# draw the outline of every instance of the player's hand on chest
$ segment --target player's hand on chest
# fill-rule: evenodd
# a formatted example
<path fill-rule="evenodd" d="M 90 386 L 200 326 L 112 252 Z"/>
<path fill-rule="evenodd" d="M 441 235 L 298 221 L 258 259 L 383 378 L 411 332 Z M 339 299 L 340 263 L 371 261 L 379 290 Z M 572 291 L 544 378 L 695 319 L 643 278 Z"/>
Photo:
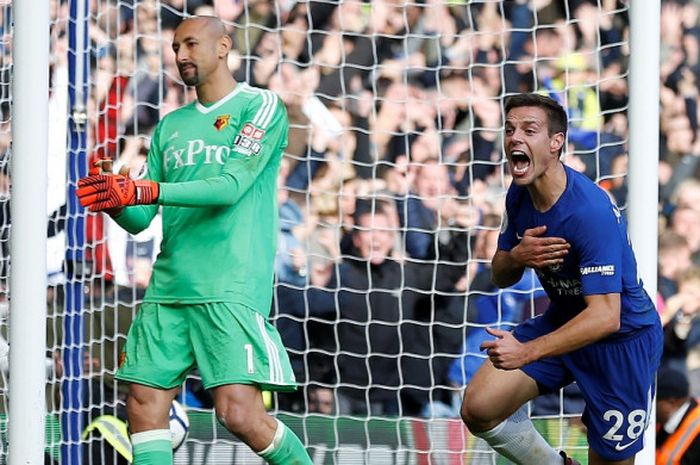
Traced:
<path fill-rule="evenodd" d="M 565 259 L 570 251 L 571 245 L 565 238 L 557 236 L 551 236 L 547 234 L 547 227 L 543 225 L 525 229 L 521 232 L 516 233 L 520 242 L 511 250 L 511 254 L 516 261 L 523 266 L 539 269 L 549 268 L 554 269 L 561 268 L 564 264 Z"/>

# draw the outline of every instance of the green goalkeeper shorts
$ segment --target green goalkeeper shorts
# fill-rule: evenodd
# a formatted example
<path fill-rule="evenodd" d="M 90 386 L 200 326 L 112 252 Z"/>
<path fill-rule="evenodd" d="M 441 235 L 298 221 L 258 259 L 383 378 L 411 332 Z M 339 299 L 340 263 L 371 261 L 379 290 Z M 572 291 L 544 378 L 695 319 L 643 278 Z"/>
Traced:
<path fill-rule="evenodd" d="M 296 383 L 287 353 L 283 346 L 278 331 L 261 314 L 242 304 L 213 303 L 182 305 L 143 303 L 138 311 L 129 331 L 116 376 L 120 380 L 142 384 L 163 389 L 179 387 L 195 366 L 199 369 L 203 384 L 207 389 L 226 384 L 257 384 L 262 390 L 287 391 L 296 389 Z"/>

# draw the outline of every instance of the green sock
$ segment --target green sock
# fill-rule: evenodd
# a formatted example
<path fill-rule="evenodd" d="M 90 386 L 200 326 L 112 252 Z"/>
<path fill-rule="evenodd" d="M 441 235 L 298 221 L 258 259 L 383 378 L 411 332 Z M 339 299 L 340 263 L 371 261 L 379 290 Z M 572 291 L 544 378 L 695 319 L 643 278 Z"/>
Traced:
<path fill-rule="evenodd" d="M 313 465 L 311 459 L 302 443 L 296 435 L 280 421 L 276 420 L 278 426 L 272 442 L 267 448 L 258 454 L 271 465 Z"/>
<path fill-rule="evenodd" d="M 131 435 L 131 439 L 133 450 L 133 461 L 132 465 L 173 465 L 173 456 L 171 434 L 170 429 L 163 429 L 161 430 L 154 430 L 137 433 Z"/>

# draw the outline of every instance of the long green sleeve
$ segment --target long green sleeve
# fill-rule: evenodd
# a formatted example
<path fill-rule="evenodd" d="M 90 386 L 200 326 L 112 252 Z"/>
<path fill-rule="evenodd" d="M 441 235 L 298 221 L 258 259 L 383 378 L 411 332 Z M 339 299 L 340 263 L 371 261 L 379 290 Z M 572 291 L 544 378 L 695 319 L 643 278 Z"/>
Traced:
<path fill-rule="evenodd" d="M 155 216 L 158 208 L 157 205 L 146 205 L 142 206 L 136 206 L 125 208 L 120 214 L 113 217 L 114 221 L 131 234 L 137 234 L 147 228 Z"/>

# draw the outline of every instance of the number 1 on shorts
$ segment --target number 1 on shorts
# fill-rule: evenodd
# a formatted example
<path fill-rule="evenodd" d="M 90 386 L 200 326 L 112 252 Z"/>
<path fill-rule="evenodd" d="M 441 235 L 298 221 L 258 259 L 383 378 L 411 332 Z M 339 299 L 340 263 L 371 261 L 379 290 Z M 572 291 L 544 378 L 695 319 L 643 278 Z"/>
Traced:
<path fill-rule="evenodd" d="M 244 349 L 246 350 L 247 362 L 247 369 L 249 374 L 253 374 L 254 372 L 253 355 L 253 351 L 252 344 L 249 344 L 249 343 L 244 345 Z"/>

